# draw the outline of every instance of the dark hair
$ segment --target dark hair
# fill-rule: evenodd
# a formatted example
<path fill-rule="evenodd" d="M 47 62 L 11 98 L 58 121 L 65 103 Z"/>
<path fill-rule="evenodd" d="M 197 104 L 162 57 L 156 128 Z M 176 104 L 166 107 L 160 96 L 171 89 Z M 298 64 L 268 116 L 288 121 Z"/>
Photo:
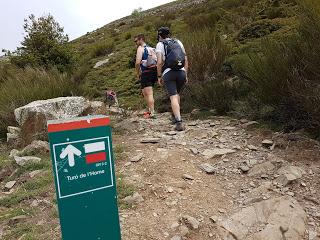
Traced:
<path fill-rule="evenodd" d="M 135 36 L 134 39 L 138 38 L 137 39 L 139 40 L 143 39 L 141 40 L 145 41 L 145 35 L 143 34 L 139 34 Z"/>
<path fill-rule="evenodd" d="M 158 29 L 158 35 L 159 35 L 164 39 L 169 37 L 171 33 L 169 28 L 167 27 L 162 27 Z"/>

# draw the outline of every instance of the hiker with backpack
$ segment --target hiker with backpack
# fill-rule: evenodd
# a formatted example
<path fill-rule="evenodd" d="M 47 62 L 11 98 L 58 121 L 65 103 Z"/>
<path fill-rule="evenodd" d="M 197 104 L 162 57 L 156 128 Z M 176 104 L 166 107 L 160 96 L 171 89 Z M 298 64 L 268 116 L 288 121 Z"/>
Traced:
<path fill-rule="evenodd" d="M 154 104 L 153 89 L 154 85 L 157 81 L 157 58 L 156 54 L 155 49 L 146 44 L 145 40 L 145 36 L 142 34 L 138 34 L 140 35 L 135 36 L 134 41 L 137 47 L 136 60 L 135 64 L 137 76 L 140 81 L 143 95 L 146 101 L 148 107 L 148 111 L 144 113 L 145 118 L 154 118 L 155 116 Z"/>
<path fill-rule="evenodd" d="M 183 131 L 184 127 L 182 121 L 180 110 L 180 93 L 184 86 L 187 82 L 188 61 L 185 49 L 182 43 L 177 39 L 170 38 L 171 33 L 169 28 L 165 27 L 161 27 L 158 31 L 158 43 L 156 47 L 157 61 L 157 76 L 159 85 L 164 85 L 170 97 L 172 111 L 174 118 L 175 126 L 175 130 L 179 131 Z"/>

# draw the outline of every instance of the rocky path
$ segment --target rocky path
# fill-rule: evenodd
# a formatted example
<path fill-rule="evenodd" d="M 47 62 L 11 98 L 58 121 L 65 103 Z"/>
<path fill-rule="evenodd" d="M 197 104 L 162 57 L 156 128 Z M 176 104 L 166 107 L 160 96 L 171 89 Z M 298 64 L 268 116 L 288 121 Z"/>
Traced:
<path fill-rule="evenodd" d="M 122 200 L 133 206 L 120 211 L 123 240 L 181 239 L 204 240 L 208 239 L 253 240 L 291 240 L 306 239 L 313 240 L 320 239 L 320 208 L 319 204 L 320 188 L 320 144 L 296 134 L 283 134 L 251 129 L 256 123 L 244 120 L 240 121 L 223 117 L 217 117 L 203 121 L 186 121 L 187 131 L 179 133 L 173 132 L 169 120 L 169 114 L 162 114 L 155 120 L 145 120 L 135 116 L 116 124 L 126 133 L 116 139 L 115 145 L 125 145 L 126 158 L 117 161 L 117 171 L 123 176 L 123 180 L 135 186 L 135 194 Z"/>

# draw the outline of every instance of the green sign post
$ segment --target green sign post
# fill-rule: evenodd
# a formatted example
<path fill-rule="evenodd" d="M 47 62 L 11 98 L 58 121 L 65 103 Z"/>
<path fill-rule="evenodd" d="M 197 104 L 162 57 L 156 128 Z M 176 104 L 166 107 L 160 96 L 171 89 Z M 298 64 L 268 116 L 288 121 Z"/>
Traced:
<path fill-rule="evenodd" d="M 110 119 L 104 116 L 88 116 L 90 117 L 77 118 L 69 120 L 48 121 L 48 129 L 56 190 L 58 203 L 60 221 L 63 240 L 121 240 L 117 202 L 116 187 L 112 147 L 111 128 L 109 125 Z"/>

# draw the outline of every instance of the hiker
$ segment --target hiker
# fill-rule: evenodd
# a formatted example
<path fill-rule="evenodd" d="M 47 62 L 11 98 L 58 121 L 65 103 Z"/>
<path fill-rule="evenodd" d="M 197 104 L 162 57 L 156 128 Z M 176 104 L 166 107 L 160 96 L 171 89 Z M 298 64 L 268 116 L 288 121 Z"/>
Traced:
<path fill-rule="evenodd" d="M 107 90 L 105 94 L 105 102 L 109 107 L 109 108 L 114 105 L 115 107 L 119 107 L 119 105 L 116 93 L 114 90 Z"/>
<path fill-rule="evenodd" d="M 148 108 L 147 112 L 144 113 L 145 118 L 155 118 L 155 116 L 153 90 L 154 85 L 157 81 L 157 67 L 156 63 L 157 59 L 155 49 L 146 44 L 145 40 L 145 36 L 142 34 L 138 34 L 140 35 L 135 36 L 134 41 L 137 47 L 136 60 L 136 64 L 135 64 L 137 76 L 140 81 L 141 85 L 142 93 L 147 104 Z"/>
<path fill-rule="evenodd" d="M 164 85 L 170 97 L 171 104 L 175 125 L 175 130 L 179 131 L 183 131 L 184 127 L 182 121 L 180 110 L 180 93 L 184 86 L 188 80 L 187 76 L 188 66 L 188 62 L 185 49 L 182 43 L 177 39 L 170 38 L 171 33 L 169 28 L 165 27 L 158 28 L 158 43 L 156 47 L 157 61 L 157 73 L 158 81 L 159 85 Z"/>

